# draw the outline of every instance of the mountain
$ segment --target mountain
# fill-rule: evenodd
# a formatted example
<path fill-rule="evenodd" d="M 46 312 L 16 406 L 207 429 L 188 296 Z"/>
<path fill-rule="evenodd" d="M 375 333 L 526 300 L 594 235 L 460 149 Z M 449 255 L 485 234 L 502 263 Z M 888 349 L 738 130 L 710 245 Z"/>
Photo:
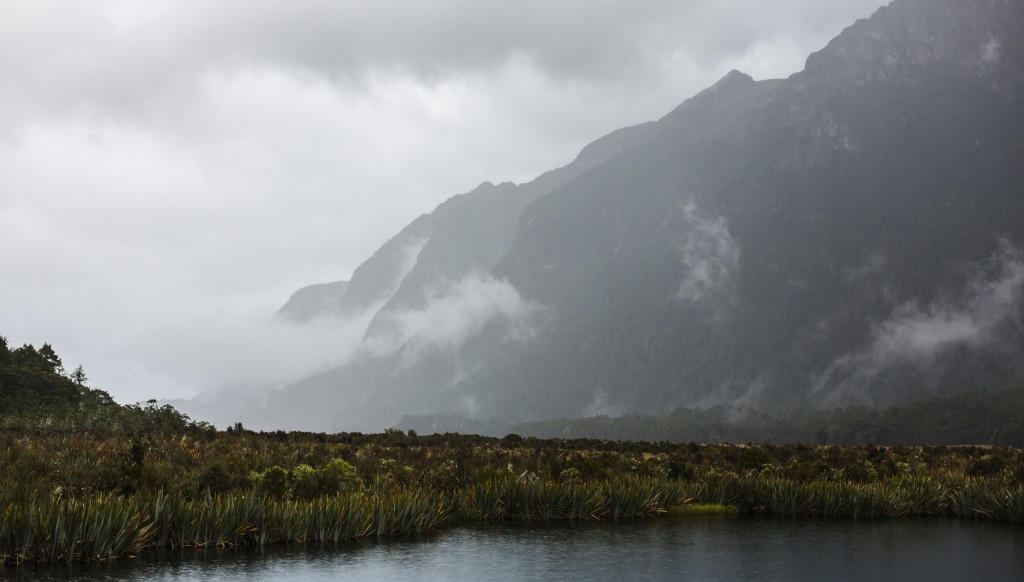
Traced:
<path fill-rule="evenodd" d="M 472 419 L 513 421 L 726 405 L 781 411 L 842 405 L 879 405 L 1024 382 L 1024 191 L 1024 11 L 1017 0 L 897 0 L 843 31 L 789 79 L 757 81 L 735 70 L 658 121 L 620 130 L 588 146 L 574 162 L 524 185 L 486 183 L 417 219 L 357 269 L 337 308 L 339 314 L 373 313 L 361 353 L 347 365 L 310 376 L 274 394 L 250 422 L 327 430 L 380 428 L 407 414 L 445 413 Z"/>
<path fill-rule="evenodd" d="M 322 313 L 347 316 L 368 312 L 384 314 L 423 305 L 423 296 L 433 286 L 477 272 L 488 272 L 504 256 L 513 241 L 521 214 L 526 206 L 628 147 L 645 140 L 650 123 L 618 130 L 586 147 L 574 161 L 566 166 L 546 173 L 526 184 L 503 183 L 498 185 L 486 182 L 467 193 L 451 197 L 430 213 L 420 216 L 387 242 L 355 271 L 343 294 L 333 308 Z"/>
<path fill-rule="evenodd" d="M 302 323 L 330 314 L 336 313 L 340 306 L 348 286 L 348 281 L 338 281 L 329 283 L 315 284 L 304 287 L 295 292 L 279 310 L 276 315 L 291 321 Z"/>

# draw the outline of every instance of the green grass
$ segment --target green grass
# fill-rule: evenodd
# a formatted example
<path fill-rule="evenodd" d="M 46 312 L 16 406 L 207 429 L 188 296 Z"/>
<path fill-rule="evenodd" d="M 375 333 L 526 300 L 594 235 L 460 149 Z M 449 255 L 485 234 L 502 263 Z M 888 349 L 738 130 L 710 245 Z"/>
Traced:
<path fill-rule="evenodd" d="M 671 516 L 739 516 L 740 512 L 739 508 L 733 505 L 715 504 L 685 504 L 672 507 L 667 510 L 667 514 Z"/>

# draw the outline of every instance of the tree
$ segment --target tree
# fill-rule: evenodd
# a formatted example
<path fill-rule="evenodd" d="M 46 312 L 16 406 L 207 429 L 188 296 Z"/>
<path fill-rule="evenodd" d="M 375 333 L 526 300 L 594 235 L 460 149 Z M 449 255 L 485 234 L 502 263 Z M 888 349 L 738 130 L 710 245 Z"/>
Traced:
<path fill-rule="evenodd" d="M 63 375 L 64 371 L 61 359 L 55 352 L 50 344 L 44 343 L 42 347 L 38 350 L 38 354 L 42 357 L 49 366 L 51 371 L 58 373 Z"/>
<path fill-rule="evenodd" d="M 69 377 L 78 385 L 83 386 L 88 379 L 84 371 L 84 367 L 80 363 L 74 370 Z"/>

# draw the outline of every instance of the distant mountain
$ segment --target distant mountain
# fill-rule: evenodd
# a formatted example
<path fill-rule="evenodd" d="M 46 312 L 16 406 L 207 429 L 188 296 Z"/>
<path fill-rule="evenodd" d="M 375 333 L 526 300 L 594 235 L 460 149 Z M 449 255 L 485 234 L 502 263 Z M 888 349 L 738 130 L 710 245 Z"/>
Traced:
<path fill-rule="evenodd" d="M 853 404 L 884 404 L 1024 381 L 1024 10 L 1018 0 L 897 0 L 848 28 L 808 60 L 804 70 L 784 80 L 756 81 L 735 70 L 658 121 L 615 132 L 586 148 L 574 162 L 524 185 L 486 183 L 418 218 L 357 269 L 337 308 L 337 314 L 374 313 L 361 355 L 343 367 L 316 374 L 275 393 L 249 422 L 327 430 L 380 428 L 408 414 L 441 412 L 479 421 L 517 421 L 734 404 L 774 411 Z"/>
<path fill-rule="evenodd" d="M 277 316 L 297 322 L 306 322 L 325 315 L 338 313 L 348 285 L 347 281 L 334 282 L 309 285 L 298 290 L 289 298 L 288 302 L 279 309 Z"/>
<path fill-rule="evenodd" d="M 547 194 L 626 148 L 644 141 L 651 123 L 619 130 L 586 147 L 570 165 L 546 173 L 526 184 L 503 183 L 498 185 L 486 182 L 469 192 L 450 198 L 430 213 L 420 216 L 387 242 L 355 271 L 340 300 L 323 315 L 351 315 L 368 311 L 386 313 L 423 305 L 424 296 L 433 286 L 477 272 L 488 272 L 504 256 L 513 241 L 523 209 L 537 198 Z M 312 288 L 308 287 L 295 294 L 294 298 Z"/>

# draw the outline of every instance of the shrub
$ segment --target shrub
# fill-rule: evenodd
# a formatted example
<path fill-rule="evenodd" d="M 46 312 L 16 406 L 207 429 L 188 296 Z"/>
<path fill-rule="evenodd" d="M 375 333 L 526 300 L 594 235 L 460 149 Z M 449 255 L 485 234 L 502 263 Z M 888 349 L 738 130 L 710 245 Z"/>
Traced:
<path fill-rule="evenodd" d="M 288 491 L 288 472 L 276 465 L 261 472 L 253 471 L 249 473 L 249 480 L 255 490 L 260 493 L 276 498 L 281 498 L 285 497 Z"/>
<path fill-rule="evenodd" d="M 318 475 L 317 471 L 307 464 L 300 464 L 292 469 L 288 474 L 288 480 L 289 490 L 293 498 L 304 499 L 309 499 L 317 496 L 319 492 Z"/>
<path fill-rule="evenodd" d="M 329 494 L 350 489 L 356 484 L 357 478 L 357 473 L 355 468 L 345 460 L 340 458 L 335 458 L 329 462 L 318 472 L 319 480 L 319 487 L 321 492 Z"/>
<path fill-rule="evenodd" d="M 228 472 L 222 463 L 216 462 L 204 468 L 201 472 L 198 479 L 199 489 L 213 493 L 219 493 L 228 491 L 232 485 L 232 481 Z"/>

